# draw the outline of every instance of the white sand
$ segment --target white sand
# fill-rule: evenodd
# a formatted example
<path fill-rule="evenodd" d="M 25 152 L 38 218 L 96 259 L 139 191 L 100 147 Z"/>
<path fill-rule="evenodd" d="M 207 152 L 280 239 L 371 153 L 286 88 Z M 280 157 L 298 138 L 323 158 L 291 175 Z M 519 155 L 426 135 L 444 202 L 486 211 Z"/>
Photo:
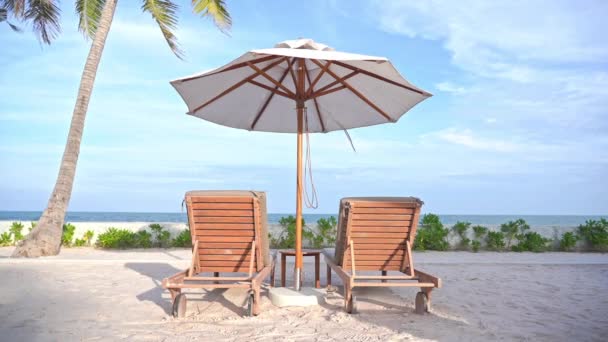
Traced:
<path fill-rule="evenodd" d="M 257 341 L 327 341 L 342 340 L 365 341 L 429 340 L 450 341 L 524 340 L 543 341 L 605 341 L 608 334 L 608 254 L 544 253 L 540 254 L 444 252 L 415 254 L 415 261 L 419 268 L 443 278 L 444 288 L 434 291 L 433 314 L 421 316 L 413 314 L 414 289 L 383 289 L 355 290 L 361 313 L 354 315 L 343 313 L 341 295 L 331 295 L 326 305 L 309 308 L 275 308 L 264 296 L 261 316 L 253 318 L 243 318 L 245 293 L 238 289 L 205 291 L 189 296 L 188 317 L 182 321 L 169 317 L 170 303 L 169 295 L 159 286 L 161 279 L 187 266 L 190 250 L 158 250 L 113 252 L 88 249 L 64 249 L 60 256 L 31 260 L 6 258 L 13 248 L 0 248 L 0 341 L 86 340 L 185 341 L 201 340 L 216 341 L 250 340 Z M 306 258 L 305 280 L 309 286 L 312 282 L 312 259 Z"/>

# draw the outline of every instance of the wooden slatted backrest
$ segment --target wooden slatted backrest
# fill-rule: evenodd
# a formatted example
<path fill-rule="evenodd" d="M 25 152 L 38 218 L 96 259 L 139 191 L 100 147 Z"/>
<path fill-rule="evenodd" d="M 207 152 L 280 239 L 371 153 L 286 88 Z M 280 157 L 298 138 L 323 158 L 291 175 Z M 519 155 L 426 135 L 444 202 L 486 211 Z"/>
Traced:
<path fill-rule="evenodd" d="M 345 246 L 352 240 L 354 245 L 355 270 L 395 270 L 402 271 L 406 269 L 408 264 L 406 242 L 413 244 L 417 227 L 422 201 L 416 198 L 406 197 L 404 198 L 359 198 L 347 199 L 344 217 L 346 224 L 342 226 L 345 231 L 343 235 Z M 351 268 L 350 249 L 344 247 L 342 258 L 342 267 Z"/>
<path fill-rule="evenodd" d="M 198 260 L 194 260 L 195 273 L 206 272 L 249 272 L 252 242 L 256 241 L 254 264 L 254 271 L 259 271 L 264 266 L 261 256 L 260 219 L 260 207 L 258 198 L 250 195 L 241 196 L 230 194 L 219 196 L 199 196 L 195 195 L 186 195 L 186 200 L 189 221 L 193 244 L 198 240 Z"/>

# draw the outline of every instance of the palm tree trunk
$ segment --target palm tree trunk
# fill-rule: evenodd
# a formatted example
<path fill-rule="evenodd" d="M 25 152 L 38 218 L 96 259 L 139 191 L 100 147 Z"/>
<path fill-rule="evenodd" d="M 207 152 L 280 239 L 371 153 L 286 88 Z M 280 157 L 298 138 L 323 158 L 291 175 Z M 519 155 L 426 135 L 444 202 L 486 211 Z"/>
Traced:
<path fill-rule="evenodd" d="M 114 15 L 117 0 L 107 0 L 102 11 L 99 24 L 89 52 L 83 72 L 66 145 L 62 159 L 57 180 L 47 206 L 40 219 L 37 226 L 17 247 L 13 253 L 12 257 L 35 257 L 59 254 L 61 245 L 62 229 L 72 190 L 88 106 L 93 88 L 97 70 Z"/>

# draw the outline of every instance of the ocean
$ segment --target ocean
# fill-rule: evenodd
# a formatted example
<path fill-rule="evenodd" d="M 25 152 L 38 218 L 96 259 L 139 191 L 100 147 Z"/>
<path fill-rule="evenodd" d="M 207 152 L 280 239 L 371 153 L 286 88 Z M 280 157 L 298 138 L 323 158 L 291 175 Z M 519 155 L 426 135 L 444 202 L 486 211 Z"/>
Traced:
<path fill-rule="evenodd" d="M 597 220 L 603 217 L 608 218 L 608 215 L 439 215 L 443 223 L 448 226 L 452 225 L 459 221 L 463 221 L 481 225 L 496 226 L 509 221 L 521 218 L 533 227 L 542 227 L 546 228 L 555 227 L 575 227 L 590 219 Z M 66 222 L 166 222 L 183 223 L 187 222 L 186 213 L 145 213 L 123 212 L 67 212 Z M 42 212 L 28 211 L 0 211 L 0 221 L 21 221 L 26 222 L 38 220 Z M 337 216 L 334 214 L 304 214 L 304 220 L 308 223 L 314 223 L 320 218 L 327 218 L 331 216 Z M 269 223 L 274 224 L 278 223 L 281 217 L 295 214 L 281 213 L 268 213 L 268 219 Z"/>

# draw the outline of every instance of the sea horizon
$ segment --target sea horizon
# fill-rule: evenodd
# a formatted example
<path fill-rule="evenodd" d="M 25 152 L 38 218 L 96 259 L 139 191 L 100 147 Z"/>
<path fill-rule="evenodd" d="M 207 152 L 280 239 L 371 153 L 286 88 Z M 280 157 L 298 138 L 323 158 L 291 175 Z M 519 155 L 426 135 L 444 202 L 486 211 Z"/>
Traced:
<path fill-rule="evenodd" d="M 532 226 L 574 227 L 584 223 L 588 220 L 597 220 L 603 217 L 608 218 L 608 214 L 602 215 L 589 215 L 567 214 L 561 215 L 539 214 L 437 214 L 445 225 L 452 225 L 459 221 L 471 222 L 473 224 L 489 225 L 493 226 L 521 218 L 525 220 Z M 116 212 L 94 211 L 71 211 L 66 214 L 66 222 L 168 222 L 181 223 L 187 221 L 186 212 Z M 0 221 L 37 221 L 41 215 L 42 211 L 24 211 L 0 210 Z M 304 221 L 311 224 L 321 218 L 337 217 L 337 213 L 303 213 Z M 295 213 L 268 213 L 268 223 L 278 223 L 281 217 L 295 215 Z"/>

